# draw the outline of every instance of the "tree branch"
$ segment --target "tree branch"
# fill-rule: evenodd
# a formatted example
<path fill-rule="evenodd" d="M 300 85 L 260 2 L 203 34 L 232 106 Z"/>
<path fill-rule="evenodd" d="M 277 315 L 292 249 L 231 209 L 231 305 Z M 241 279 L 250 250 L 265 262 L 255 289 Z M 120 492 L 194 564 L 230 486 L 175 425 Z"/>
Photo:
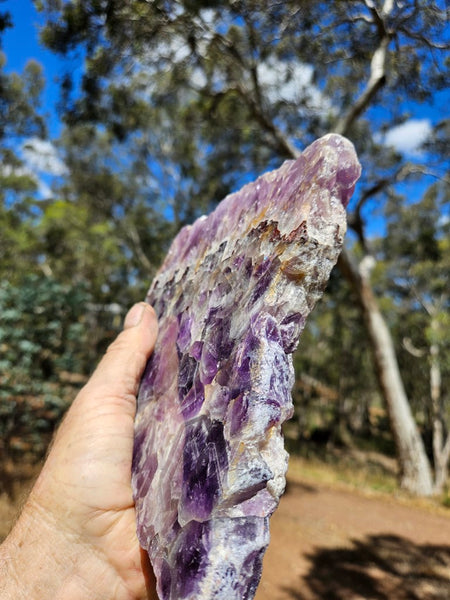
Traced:
<path fill-rule="evenodd" d="M 366 6 L 372 15 L 373 19 L 373 23 L 375 23 L 377 27 L 379 36 L 381 38 L 386 37 L 387 33 L 384 22 L 379 13 L 377 9 L 373 0 L 363 0 Z M 383 8 L 383 15 L 384 13 L 387 2 L 385 2 L 385 6 Z"/>
<path fill-rule="evenodd" d="M 416 167 L 413 165 L 406 164 L 397 169 L 391 176 L 382 178 L 373 185 L 361 193 L 355 208 L 353 214 L 348 216 L 348 225 L 358 236 L 360 242 L 365 251 L 369 253 L 367 246 L 364 228 L 364 222 L 361 215 L 361 212 L 367 200 L 372 197 L 381 192 L 390 185 L 412 173 L 415 172 Z"/>
<path fill-rule="evenodd" d="M 384 85 L 386 81 L 386 60 L 388 48 L 392 38 L 392 34 L 386 27 L 382 17 L 388 17 L 393 9 L 393 0 L 385 0 L 381 17 L 376 8 L 373 0 L 365 0 L 365 3 L 373 16 L 378 32 L 380 39 L 379 44 L 372 57 L 370 68 L 370 74 L 369 79 L 362 93 L 344 117 L 339 120 L 335 129 L 336 133 L 343 135 L 347 135 L 349 130 L 354 122 L 369 106 L 373 98 L 376 94 Z"/>
<path fill-rule="evenodd" d="M 411 31 L 405 27 L 400 27 L 397 29 L 406 35 L 408 37 L 417 41 L 420 41 L 431 49 L 444 50 L 448 50 L 450 47 L 450 43 L 443 43 L 441 44 L 433 42 L 423 35 L 419 33 L 416 33 Z"/>
<path fill-rule="evenodd" d="M 356 265 L 353 261 L 348 252 L 347 248 L 344 246 L 339 256 L 338 260 L 337 265 L 340 271 L 344 276 L 350 283 L 355 290 L 361 287 L 362 279 L 361 275 Z"/>
<path fill-rule="evenodd" d="M 352 23 L 354 23 L 358 21 L 363 21 L 368 24 L 371 25 L 373 24 L 373 20 L 368 17 L 367 15 L 360 13 L 362 14 L 356 14 L 352 16 L 348 17 L 348 21 Z"/>
<path fill-rule="evenodd" d="M 336 125 L 335 132 L 343 135 L 347 135 L 350 128 L 354 122 L 368 107 L 373 98 L 379 90 L 384 86 L 386 79 L 385 67 L 387 50 L 391 39 L 389 35 L 380 40 L 382 41 L 372 57 L 370 77 L 364 90 L 361 95 L 350 109 L 345 116 L 340 119 Z"/>
<path fill-rule="evenodd" d="M 300 153 L 276 126 L 267 114 L 263 107 L 263 100 L 258 78 L 257 66 L 254 60 L 251 65 L 248 65 L 238 50 L 231 42 L 228 38 L 210 27 L 203 19 L 202 22 L 203 29 L 209 32 L 222 47 L 232 60 L 236 60 L 243 69 L 249 73 L 253 86 L 253 90 L 254 94 L 250 94 L 241 83 L 237 83 L 226 90 L 219 92 L 217 95 L 225 96 L 230 90 L 236 91 L 246 103 L 256 120 L 271 137 L 273 141 L 272 148 L 286 158 L 294 159 L 299 157 Z M 245 20 L 251 38 L 254 33 L 252 24 L 247 17 Z M 252 47 L 256 47 L 254 39 L 250 39 Z"/>
<path fill-rule="evenodd" d="M 419 349 L 414 346 L 412 340 L 408 337 L 404 337 L 402 341 L 403 348 L 410 354 L 415 357 L 418 358 L 422 358 L 426 355 L 426 350 L 422 349 Z"/>
<path fill-rule="evenodd" d="M 154 272 L 154 267 L 146 255 L 143 249 L 140 237 L 136 227 L 135 227 L 134 223 L 128 222 L 127 224 L 126 231 L 135 248 L 136 256 L 144 269 L 150 274 Z"/>
<path fill-rule="evenodd" d="M 335 401 L 339 399 L 339 394 L 337 390 L 325 384 L 316 378 L 304 373 L 302 373 L 297 381 L 297 388 L 302 390 L 310 394 L 313 392 L 317 394 L 321 398 L 331 401 Z"/>
<path fill-rule="evenodd" d="M 296 148 L 290 142 L 267 115 L 258 105 L 256 101 L 242 86 L 238 85 L 236 89 L 248 106 L 257 122 L 263 127 L 266 132 L 270 134 L 274 142 L 274 149 L 286 158 L 297 159 L 301 152 Z"/>

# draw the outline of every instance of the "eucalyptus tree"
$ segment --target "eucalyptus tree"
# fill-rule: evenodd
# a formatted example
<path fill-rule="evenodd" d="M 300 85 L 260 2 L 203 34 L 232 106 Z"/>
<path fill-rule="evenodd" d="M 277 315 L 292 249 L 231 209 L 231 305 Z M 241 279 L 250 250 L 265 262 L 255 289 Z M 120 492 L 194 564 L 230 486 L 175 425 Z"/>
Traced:
<path fill-rule="evenodd" d="M 10 15 L 5 12 L 0 14 L 0 232 L 0 255 L 2 259 L 0 265 L 0 272 L 3 278 L 10 278 L 14 276 L 22 259 L 26 261 L 31 259 L 35 242 L 34 235 L 26 219 L 33 209 L 37 187 L 37 180 L 26 167 L 20 149 L 26 138 L 45 135 L 45 123 L 40 110 L 40 103 L 44 82 L 41 65 L 31 59 L 26 65 L 22 73 L 10 72 L 7 68 L 7 57 L 1 50 L 1 38 L 3 31 L 12 26 Z"/>
<path fill-rule="evenodd" d="M 408 205 L 397 206 L 398 198 L 392 197 L 388 203 L 387 218 L 388 234 L 382 242 L 381 250 L 386 268 L 384 290 L 392 299 L 394 310 L 395 336 L 401 346 L 400 359 L 400 368 L 407 392 L 412 404 L 425 413 L 424 420 L 430 433 L 431 447 L 435 473 L 435 492 L 441 492 L 448 476 L 448 466 L 450 459 L 450 403 L 449 392 L 450 370 L 450 295 L 448 283 L 450 272 L 450 207 L 448 185 L 440 180 L 425 190 L 419 201 Z"/>
<path fill-rule="evenodd" d="M 443 1 L 352 0 L 347 2 L 252 0 L 209 0 L 193 2 L 189 0 L 36 0 L 35 5 L 46 12 L 47 23 L 41 34 L 45 45 L 59 53 L 81 57 L 85 63 L 81 76 L 65 75 L 62 80 L 66 124 L 87 123 L 111 134 L 119 148 L 141 143 L 147 177 L 156 191 L 150 198 L 166 200 L 168 221 L 178 226 L 212 205 L 228 190 L 286 158 L 295 158 L 302 147 L 321 134 L 332 130 L 348 136 L 355 144 L 363 165 L 363 176 L 350 210 L 349 221 L 353 233 L 339 263 L 341 272 L 349 281 L 364 317 L 380 388 L 386 403 L 397 448 L 402 486 L 418 495 L 432 493 L 432 475 L 401 375 L 395 345 L 372 284 L 371 269 L 375 262 L 370 243 L 376 211 L 382 212 L 390 193 L 399 183 L 414 175 L 418 186 L 431 177 L 443 177 L 443 156 L 436 145 L 433 173 L 421 165 L 428 155 L 417 152 L 411 163 L 403 153 L 387 144 L 393 132 L 431 104 L 445 86 L 446 15 Z M 439 121 L 439 106 L 434 106 L 435 121 Z"/>

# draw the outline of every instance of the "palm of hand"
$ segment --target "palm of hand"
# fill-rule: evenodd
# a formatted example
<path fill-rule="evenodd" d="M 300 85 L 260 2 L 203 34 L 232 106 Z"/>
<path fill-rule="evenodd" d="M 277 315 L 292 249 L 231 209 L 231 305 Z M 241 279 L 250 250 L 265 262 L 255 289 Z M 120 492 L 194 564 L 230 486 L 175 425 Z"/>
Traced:
<path fill-rule="evenodd" d="M 80 551 L 84 565 L 84 584 L 89 589 L 91 585 L 98 586 L 99 582 L 108 592 L 105 598 L 117 600 L 156 598 L 153 578 L 146 553 L 140 549 L 136 534 L 136 519 L 131 487 L 131 469 L 135 399 L 139 379 L 149 354 L 136 343 L 133 352 L 124 357 L 124 344 L 134 346 L 122 338 L 132 335 L 133 331 L 129 330 L 122 333 L 112 346 L 89 382 L 77 397 L 61 426 L 40 476 L 31 494 L 30 502 L 39 508 L 54 525 L 71 542 L 73 551 Z M 86 565 L 90 571 L 86 575 Z"/>

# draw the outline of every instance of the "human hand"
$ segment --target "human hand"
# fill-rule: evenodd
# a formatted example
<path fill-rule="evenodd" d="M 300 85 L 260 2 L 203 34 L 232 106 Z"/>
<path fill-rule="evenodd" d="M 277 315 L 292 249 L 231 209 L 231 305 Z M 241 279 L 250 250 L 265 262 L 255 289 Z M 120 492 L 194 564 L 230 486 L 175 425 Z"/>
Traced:
<path fill-rule="evenodd" d="M 144 302 L 132 307 L 125 320 L 124 330 L 111 345 L 89 381 L 77 396 L 58 430 L 46 462 L 14 528 L 0 549 L 0 598 L 4 600 L 25 598 L 29 600 L 140 600 L 146 598 L 157 598 L 153 576 L 146 553 L 140 549 L 136 534 L 136 519 L 131 487 L 131 468 L 136 397 L 140 379 L 157 337 L 157 321 L 153 309 Z"/>

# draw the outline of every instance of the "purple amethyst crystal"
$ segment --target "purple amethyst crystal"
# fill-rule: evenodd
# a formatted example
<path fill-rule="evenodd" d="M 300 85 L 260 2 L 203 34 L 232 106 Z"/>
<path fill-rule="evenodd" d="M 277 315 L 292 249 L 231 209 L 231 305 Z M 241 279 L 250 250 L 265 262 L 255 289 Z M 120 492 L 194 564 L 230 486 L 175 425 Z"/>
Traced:
<path fill-rule="evenodd" d="M 280 426 L 292 413 L 291 390 L 294 380 L 291 354 L 296 347 L 307 316 L 321 295 L 340 250 L 346 228 L 345 209 L 361 170 L 351 143 L 332 133 L 311 144 L 296 161 L 289 161 L 224 199 L 213 213 L 180 230 L 146 297 L 159 316 L 160 332 L 155 351 L 148 364 L 140 388 L 136 418 L 132 481 L 137 513 L 139 542 L 149 552 L 161 600 L 252 600 L 260 578 L 263 553 L 269 541 L 268 522 L 284 489 L 287 463 Z"/>

